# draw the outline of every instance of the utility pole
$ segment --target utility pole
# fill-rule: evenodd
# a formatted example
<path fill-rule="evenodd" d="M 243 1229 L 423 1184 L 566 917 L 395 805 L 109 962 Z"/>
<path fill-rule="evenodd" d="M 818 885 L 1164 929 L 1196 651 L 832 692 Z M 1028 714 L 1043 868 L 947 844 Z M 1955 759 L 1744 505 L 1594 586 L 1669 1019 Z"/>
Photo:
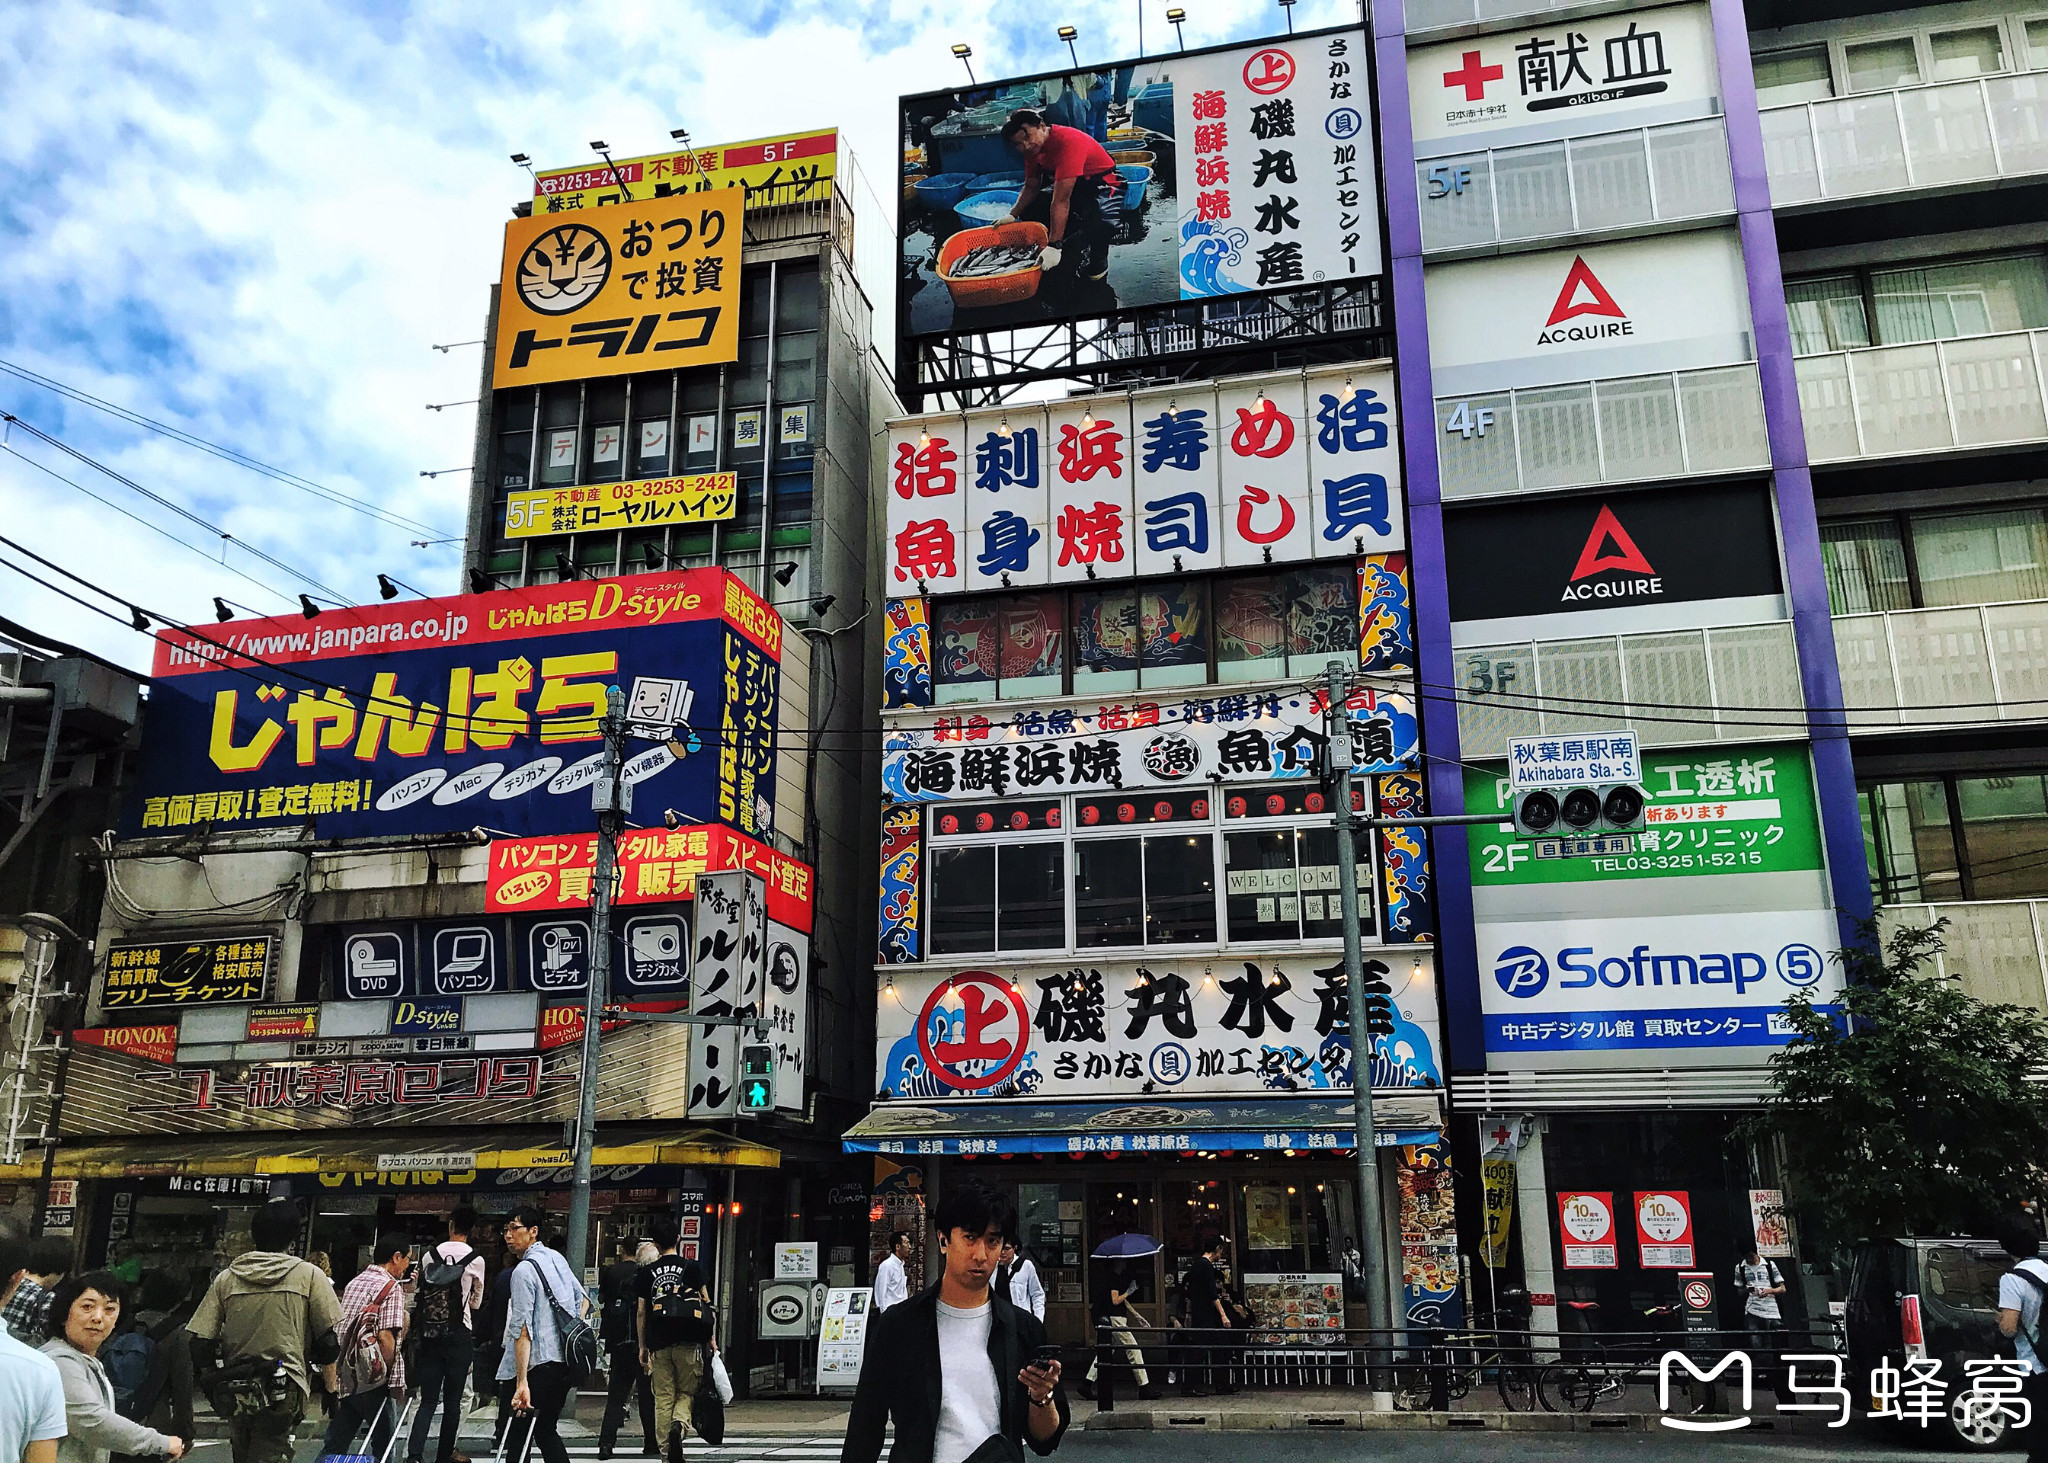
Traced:
<path fill-rule="evenodd" d="M 567 1234 L 567 1259 L 577 1276 L 583 1275 L 588 1247 L 602 1016 L 609 996 L 611 963 L 611 910 L 617 863 L 617 839 L 631 805 L 631 791 L 622 776 L 626 730 L 624 692 L 616 685 L 607 688 L 607 710 L 599 725 L 604 743 L 604 769 L 593 784 L 592 803 L 598 822 L 597 858 L 593 881 L 589 974 L 584 1012 L 579 1086 L 580 1104 L 574 1135 L 574 1174 Z"/>
<path fill-rule="evenodd" d="M 1335 784 L 1335 824 L 1350 1036 L 1353 1054 L 1354 1108 L 1362 1282 L 1366 1292 L 1367 1325 L 1373 1336 L 1369 1365 L 1371 1411 L 1392 1411 L 1388 1348 L 1392 1343 L 1393 1322 L 1388 1259 L 1375 1132 L 1371 1066 L 1372 1043 L 1363 970 L 1356 846 L 1356 816 L 1352 807 L 1352 738 L 1348 712 L 1349 672 L 1341 660 L 1328 665 L 1327 750 Z"/>

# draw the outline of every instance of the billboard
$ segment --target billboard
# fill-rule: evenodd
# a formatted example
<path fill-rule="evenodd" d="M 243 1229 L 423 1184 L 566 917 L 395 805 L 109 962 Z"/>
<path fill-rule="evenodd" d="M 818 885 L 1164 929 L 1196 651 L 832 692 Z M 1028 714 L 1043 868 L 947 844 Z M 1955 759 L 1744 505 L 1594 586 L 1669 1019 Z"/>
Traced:
<path fill-rule="evenodd" d="M 616 532 L 622 529 L 729 521 L 734 518 L 738 494 L 736 472 L 711 472 L 583 486 L 554 487 L 512 492 L 507 497 L 503 529 L 508 540 L 585 532 Z M 641 429 L 658 428 L 665 433 L 665 424 L 647 423 Z M 609 430 L 616 441 L 617 428 L 604 428 L 599 435 Z"/>
<path fill-rule="evenodd" d="M 1439 400 L 1463 394 L 1744 363 L 1755 359 L 1742 254 L 1734 229 L 1706 229 L 1658 237 L 1431 266 L 1426 270 L 1433 379 Z"/>
<path fill-rule="evenodd" d="M 744 192 L 737 186 L 583 211 L 570 218 L 544 214 L 507 223 L 495 326 L 493 385 L 500 388 L 733 361 L 737 358 Z"/>
<path fill-rule="evenodd" d="M 535 174 L 534 216 L 600 207 L 624 201 L 636 202 L 738 186 L 751 191 L 772 189 L 772 201 L 779 204 L 829 194 L 836 171 L 838 136 L 834 128 L 621 159 L 614 166 L 598 163 L 576 168 L 544 170 Z"/>
<path fill-rule="evenodd" d="M 1051 970 L 999 967 L 948 972 L 892 971 L 895 999 L 878 1003 L 877 1064 L 880 1089 L 893 1099 L 976 1100 L 1028 1097 L 1173 1100 L 1200 1096 L 1312 1096 L 1351 1089 L 1352 1057 L 1341 953 L 1325 950 L 1257 959 L 1151 957 L 1137 962 L 1083 961 Z M 1428 952 L 1377 960 L 1368 951 L 1366 977 L 1386 979 L 1393 989 L 1394 1032 L 1374 1038 L 1374 1089 L 1441 1086 L 1434 965 Z"/>
<path fill-rule="evenodd" d="M 1367 37 L 1352 28 L 905 97 L 900 114 L 904 169 L 899 230 L 904 285 L 900 306 L 903 334 L 925 336 L 1106 313 L 1116 309 L 1306 286 L 1379 274 L 1383 265 Z M 1074 177 L 1074 197 L 1057 219 L 1038 164 L 1002 135 L 1006 121 L 1026 108 L 1040 113 L 1053 130 L 1042 153 L 1045 178 Z M 1037 246 L 1055 235 L 1064 255 L 1054 269 L 967 255 L 982 244 Z M 1029 229 L 976 235 L 1013 209 Z"/>
<path fill-rule="evenodd" d="M 1563 24 L 1502 31 L 1413 49 L 1408 54 L 1410 108 L 1418 159 L 1717 115 L 1720 110 L 1718 77 L 1708 5 L 1692 4 L 1590 17 Z"/>
<path fill-rule="evenodd" d="M 1757 483 L 1695 484 L 1679 489 L 1625 492 L 1549 501 L 1455 508 L 1444 514 L 1449 601 L 1453 621 L 1487 621 L 1624 609 L 1645 611 L 1682 602 L 1777 596 L 1781 589 L 1774 518 L 1767 488 Z M 1531 628 L 1520 624 L 1513 633 L 1527 636 Z"/>
<path fill-rule="evenodd" d="M 890 426 L 886 589 L 905 594 L 1009 589 L 1357 556 L 1406 546 L 1396 395 L 1391 365 L 1365 365 L 1070 398 L 1054 403 L 901 419 Z"/>
<path fill-rule="evenodd" d="M 400 601 L 218 626 L 208 632 L 161 629 L 135 787 L 123 826 L 124 837 L 219 829 L 309 826 L 318 837 L 343 839 L 487 829 L 514 836 L 587 831 L 593 826 L 589 789 L 604 755 L 598 725 L 608 685 L 620 685 L 632 705 L 664 703 L 685 731 L 670 740 L 629 739 L 625 772 L 640 804 L 764 839 L 771 833 L 782 620 L 743 584 L 716 568 L 566 583 L 425 601 Z"/>

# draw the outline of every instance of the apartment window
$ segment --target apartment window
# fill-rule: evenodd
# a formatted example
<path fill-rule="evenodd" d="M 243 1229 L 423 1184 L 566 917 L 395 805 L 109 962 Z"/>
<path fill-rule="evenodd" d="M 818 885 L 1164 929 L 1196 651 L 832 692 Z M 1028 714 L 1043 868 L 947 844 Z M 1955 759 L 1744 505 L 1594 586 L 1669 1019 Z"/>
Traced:
<path fill-rule="evenodd" d="M 1964 896 L 1945 782 L 1938 780 L 1873 784 L 1861 789 L 1860 797 L 1867 861 L 1877 902 L 1890 904 L 1952 900 Z"/>
<path fill-rule="evenodd" d="M 1758 54 L 1753 59 L 1753 68 L 1760 106 L 1764 107 L 1827 99 L 1833 95 L 1828 53 L 1824 45 Z"/>
<path fill-rule="evenodd" d="M 1823 523 L 1821 538 L 1832 612 L 1842 614 L 2048 599 L 2048 507 L 2021 504 L 2012 508 L 1949 514 L 1900 514 L 1882 518 Z"/>
<path fill-rule="evenodd" d="M 1853 92 L 1879 91 L 1915 85 L 1921 80 L 1914 39 L 1909 36 L 1847 45 L 1844 50 L 1849 90 Z"/>
<path fill-rule="evenodd" d="M 2028 65 L 2035 69 L 2048 69 L 2048 19 L 2027 20 L 2024 24 L 2024 36 Z"/>
<path fill-rule="evenodd" d="M 584 437 L 585 482 L 619 481 L 623 473 L 626 383 L 622 377 L 587 383 Z"/>
<path fill-rule="evenodd" d="M 1332 657 L 1357 656 L 1359 636 L 1355 568 L 1348 562 L 1336 565 L 1134 585 L 1086 586 L 1009 595 L 938 599 L 932 608 L 935 698 L 939 704 L 1075 694 L 1116 695 L 1135 691 L 1284 679 L 1319 673 Z"/>
<path fill-rule="evenodd" d="M 1931 71 L 1930 79 L 1936 82 L 1965 79 L 2000 73 L 2006 69 L 2000 32 L 1996 24 L 1930 32 L 1929 40 Z"/>
<path fill-rule="evenodd" d="M 673 398 L 673 380 L 665 375 L 634 379 L 632 397 L 632 420 L 627 436 L 631 465 L 629 475 L 635 478 L 661 477 L 669 474 L 672 451 L 670 415 Z"/>
<path fill-rule="evenodd" d="M 1855 274 L 1786 282 L 1785 290 L 1795 355 L 1817 354 L 1872 345 L 1861 278 Z"/>
<path fill-rule="evenodd" d="M 1847 523 L 1826 523 L 1821 526 L 1820 536 L 1831 607 L 1836 614 L 1856 614 L 1914 608 L 1914 601 L 1902 526 L 1898 520 L 1890 518 Z"/>
<path fill-rule="evenodd" d="M 571 484 L 577 481 L 577 428 L 581 412 L 581 383 L 569 382 L 542 387 L 542 433 L 540 467 L 540 480 L 543 485 Z"/>
<path fill-rule="evenodd" d="M 1860 790 L 1865 839 L 1877 899 L 1885 904 L 2048 897 L 2048 778 L 2034 771 L 1982 776 L 1948 776 L 1920 781 L 1871 784 Z"/>
<path fill-rule="evenodd" d="M 1795 352 L 1804 355 L 1876 345 L 1899 345 L 2048 327 L 2048 254 L 2031 252 L 1850 272 L 1786 281 L 1786 296 Z"/>
<path fill-rule="evenodd" d="M 495 415 L 498 432 L 497 447 L 496 490 L 499 495 L 528 488 L 534 432 L 535 394 L 532 390 L 510 390 L 498 396 Z"/>

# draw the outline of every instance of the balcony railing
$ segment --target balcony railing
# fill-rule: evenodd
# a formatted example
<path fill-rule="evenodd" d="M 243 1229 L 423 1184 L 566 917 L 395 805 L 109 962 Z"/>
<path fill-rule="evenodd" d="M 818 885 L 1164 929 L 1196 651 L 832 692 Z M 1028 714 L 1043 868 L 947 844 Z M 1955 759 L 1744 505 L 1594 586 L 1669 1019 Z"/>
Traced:
<path fill-rule="evenodd" d="M 1585 234 L 1732 213 L 1733 202 L 1725 124 L 1719 117 L 1580 138 L 1422 159 L 1415 165 L 1426 253 L 1484 249 L 1501 243 Z"/>
<path fill-rule="evenodd" d="M 1771 197 L 1778 208 L 1920 189 L 1945 188 L 2048 172 L 2048 73 L 2022 73 L 1822 100 L 1763 110 L 1761 116 Z"/>
<path fill-rule="evenodd" d="M 2048 900 L 2011 900 L 1940 902 L 1885 905 L 1878 910 L 1879 932 L 1885 938 L 1898 928 L 1930 925 L 1940 918 L 1948 919 L 1945 950 L 1935 958 L 1934 973 L 1957 977 L 1966 993 L 1986 1002 L 2009 1003 L 2048 1013 L 2048 945 L 2044 945 L 2044 923 L 2048 923 Z"/>
<path fill-rule="evenodd" d="M 1453 656 L 1459 688 L 1460 754 L 1470 759 L 1505 757 L 1509 737 L 1607 731 L 1619 725 L 1635 728 L 1643 744 L 1766 740 L 1805 733 L 1796 648 L 1789 622 L 1461 648 Z"/>
<path fill-rule="evenodd" d="M 1851 730 L 2028 721 L 2048 718 L 2048 601 L 2038 600 L 1986 605 L 1837 616 L 1833 621 L 1839 671 Z"/>
<path fill-rule="evenodd" d="M 1759 469 L 1770 465 L 1757 368 L 1739 365 L 1440 398 L 1436 402 L 1442 495 L 1457 498 Z"/>
<path fill-rule="evenodd" d="M 1586 0 L 1407 0 L 1404 11 L 1404 30 L 1411 35 L 1443 28 L 1468 26 L 1524 15 L 1535 16 L 1586 9 Z"/>
<path fill-rule="evenodd" d="M 1796 372 L 1810 460 L 1816 463 L 2048 440 L 2048 399 L 2043 392 L 2043 331 L 2020 331 L 1908 345 L 1885 346 L 1799 357 Z"/>

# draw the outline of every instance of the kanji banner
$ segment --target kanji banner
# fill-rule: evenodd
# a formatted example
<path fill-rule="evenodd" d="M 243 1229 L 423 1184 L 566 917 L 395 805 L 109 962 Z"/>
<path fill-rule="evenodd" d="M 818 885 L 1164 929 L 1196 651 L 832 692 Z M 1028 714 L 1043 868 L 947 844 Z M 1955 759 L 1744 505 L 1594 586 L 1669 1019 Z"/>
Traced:
<path fill-rule="evenodd" d="M 508 223 L 506 230 L 496 326 L 493 385 L 505 387 L 733 361 L 737 358 L 743 189 L 731 187 L 559 216 L 545 213 Z"/>
<path fill-rule="evenodd" d="M 538 489 L 511 493 L 506 503 L 505 537 L 515 539 L 594 531 L 726 521 L 733 519 L 737 497 L 737 473 L 719 472 L 594 485 Z"/>
<path fill-rule="evenodd" d="M 774 205 L 829 195 L 836 170 L 838 135 L 834 128 L 667 152 L 574 168 L 541 170 L 535 175 L 534 214 L 540 216 L 738 186 Z"/>
<path fill-rule="evenodd" d="M 811 867 L 763 843 L 719 825 L 670 829 L 628 830 L 619 835 L 615 901 L 621 904 L 656 904 L 692 899 L 699 874 L 743 870 L 759 875 L 765 882 L 768 918 L 808 933 L 812 929 L 813 873 Z M 486 882 L 486 908 L 495 913 L 536 913 L 589 908 L 598 852 L 595 833 L 564 836 L 498 840 L 492 844 Z"/>
<path fill-rule="evenodd" d="M 633 741 L 624 772 L 644 804 L 765 838 L 771 830 L 782 619 L 742 583 L 716 568 L 559 584 L 426 601 L 396 601 L 191 631 L 161 629 L 136 785 L 123 831 L 128 836 L 216 828 L 312 826 L 321 837 L 356 838 L 490 828 L 516 837 L 589 828 L 589 786 L 604 756 L 598 722 L 610 684 L 626 691 L 629 716 L 675 734 Z"/>
<path fill-rule="evenodd" d="M 106 1011 L 260 1002 L 267 995 L 273 942 L 270 935 L 246 935 L 233 938 L 146 944 L 115 944 L 109 949 L 101 1003 Z"/>

